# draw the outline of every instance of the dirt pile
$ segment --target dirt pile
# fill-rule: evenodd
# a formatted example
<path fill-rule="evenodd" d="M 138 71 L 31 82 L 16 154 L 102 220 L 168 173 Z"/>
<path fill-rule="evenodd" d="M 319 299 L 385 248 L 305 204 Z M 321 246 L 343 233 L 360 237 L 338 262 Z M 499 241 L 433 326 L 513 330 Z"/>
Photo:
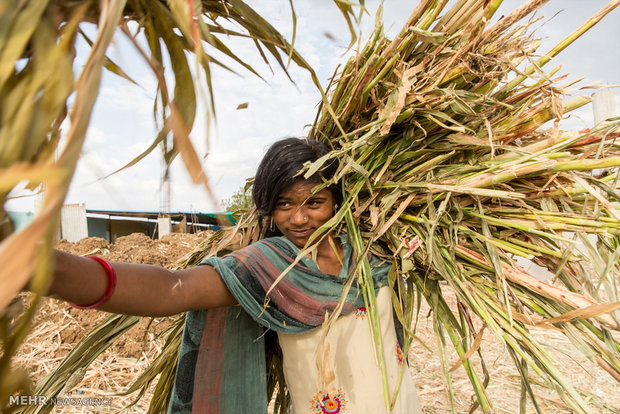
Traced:
<path fill-rule="evenodd" d="M 108 260 L 122 262 L 151 264 L 166 267 L 170 267 L 192 250 L 207 236 L 206 231 L 194 234 L 171 233 L 158 240 L 153 240 L 144 234 L 136 233 L 118 238 L 114 243 L 110 244 L 104 239 L 95 237 L 85 238 L 76 243 L 69 242 L 62 240 L 57 243 L 57 248 L 64 251 L 83 256 L 96 255 L 104 257 Z"/>

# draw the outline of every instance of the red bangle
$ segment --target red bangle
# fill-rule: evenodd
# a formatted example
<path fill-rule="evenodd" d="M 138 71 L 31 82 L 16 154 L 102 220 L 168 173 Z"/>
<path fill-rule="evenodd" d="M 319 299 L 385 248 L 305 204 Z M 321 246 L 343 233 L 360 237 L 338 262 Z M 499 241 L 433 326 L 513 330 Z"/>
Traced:
<path fill-rule="evenodd" d="M 80 309 L 91 309 L 96 308 L 106 303 L 111 297 L 115 289 L 117 281 L 117 276 L 115 271 L 111 264 L 107 261 L 99 257 L 93 256 L 88 257 L 100 263 L 105 269 L 107 274 L 108 284 L 107 289 L 103 296 L 97 301 L 92 304 L 88 305 L 82 305 L 72 304 L 73 307 Z"/>

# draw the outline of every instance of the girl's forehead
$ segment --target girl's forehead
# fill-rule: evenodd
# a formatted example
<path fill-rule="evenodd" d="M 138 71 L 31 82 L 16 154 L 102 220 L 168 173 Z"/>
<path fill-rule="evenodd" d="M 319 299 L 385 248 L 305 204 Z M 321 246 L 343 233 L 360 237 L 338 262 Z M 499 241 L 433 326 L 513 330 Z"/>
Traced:
<path fill-rule="evenodd" d="M 312 189 L 318 185 L 316 181 L 301 180 L 297 180 L 284 190 L 282 192 L 278 198 L 301 198 L 306 199 L 312 195 Z M 314 195 L 324 195 L 324 193 L 331 194 L 329 190 L 324 189 Z"/>

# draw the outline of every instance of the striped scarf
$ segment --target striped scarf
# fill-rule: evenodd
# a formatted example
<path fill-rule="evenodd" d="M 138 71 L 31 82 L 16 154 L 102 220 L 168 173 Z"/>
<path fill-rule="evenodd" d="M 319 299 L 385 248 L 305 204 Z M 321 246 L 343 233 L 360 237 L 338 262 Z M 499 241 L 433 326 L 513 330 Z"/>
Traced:
<path fill-rule="evenodd" d="M 321 325 L 324 321 L 326 313 L 332 314 L 340 299 L 352 264 L 352 249 L 345 236 L 340 235 L 345 258 L 340 274 L 335 276 L 322 273 L 311 258 L 303 257 L 293 266 L 300 250 L 284 237 L 268 238 L 221 258 L 209 258 L 200 264 L 214 266 L 240 306 L 188 312 L 180 350 L 174 388 L 169 408 L 169 413 L 267 413 L 266 370 L 264 335 L 266 330 L 290 333 L 302 333 Z M 355 280 L 348 292 L 341 314 L 347 314 L 364 305 L 362 294 Z M 370 259 L 375 290 L 387 283 L 388 266 L 372 255 Z M 292 265 L 286 276 L 275 285 L 267 297 L 266 293 L 282 273 Z"/>

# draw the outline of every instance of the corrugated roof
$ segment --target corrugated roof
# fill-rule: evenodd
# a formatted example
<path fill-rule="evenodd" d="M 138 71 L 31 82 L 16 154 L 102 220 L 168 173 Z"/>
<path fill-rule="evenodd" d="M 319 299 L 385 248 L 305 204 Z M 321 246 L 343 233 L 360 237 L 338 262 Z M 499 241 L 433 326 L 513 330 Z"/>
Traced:
<path fill-rule="evenodd" d="M 154 211 L 131 211 L 109 210 L 102 210 L 86 209 L 87 214 L 108 215 L 106 216 L 122 219 L 122 217 L 133 218 L 137 217 L 155 220 L 159 217 L 164 216 L 169 216 L 174 220 L 182 220 L 183 216 L 185 216 L 187 223 L 194 223 L 227 226 L 236 224 L 238 217 L 231 212 L 213 213 L 185 212 L 172 212 L 165 214 Z"/>

